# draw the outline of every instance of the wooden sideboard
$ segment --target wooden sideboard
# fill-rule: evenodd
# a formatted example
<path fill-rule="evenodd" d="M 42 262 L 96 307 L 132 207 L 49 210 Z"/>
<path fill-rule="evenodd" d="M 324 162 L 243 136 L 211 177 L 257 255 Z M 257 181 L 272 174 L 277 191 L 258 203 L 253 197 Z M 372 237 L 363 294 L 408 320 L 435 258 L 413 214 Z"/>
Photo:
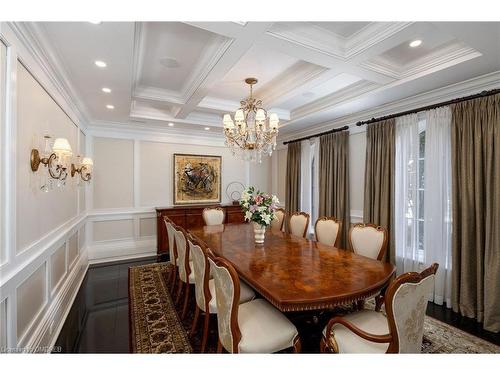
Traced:
<path fill-rule="evenodd" d="M 202 216 L 203 209 L 209 207 L 222 207 L 225 212 L 225 223 L 240 223 L 244 222 L 244 216 L 239 205 L 231 205 L 193 205 L 185 206 L 163 207 L 156 207 L 157 223 L 157 257 L 168 255 L 168 239 L 163 219 L 164 216 L 168 216 L 174 223 L 186 229 L 205 226 Z"/>

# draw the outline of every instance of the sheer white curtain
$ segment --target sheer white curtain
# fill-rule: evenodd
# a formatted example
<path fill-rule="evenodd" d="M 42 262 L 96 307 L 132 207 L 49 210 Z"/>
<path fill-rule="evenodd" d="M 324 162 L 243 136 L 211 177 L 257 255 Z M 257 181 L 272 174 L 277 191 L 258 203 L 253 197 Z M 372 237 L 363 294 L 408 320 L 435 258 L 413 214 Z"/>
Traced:
<path fill-rule="evenodd" d="M 417 192 L 418 181 L 417 177 L 419 142 L 418 114 L 412 114 L 396 118 L 396 134 L 395 171 L 395 241 L 396 263 L 397 270 L 399 274 L 412 271 L 417 271 L 419 263 L 418 234 L 418 216 L 416 203 L 418 191 Z"/>
<path fill-rule="evenodd" d="M 452 223 L 451 200 L 451 111 L 449 107 L 444 107 L 426 112 L 425 171 L 425 191 L 424 238 L 424 261 L 426 265 L 436 262 L 440 265 L 436 277 L 433 299 L 435 303 L 440 304 L 446 303 L 447 307 L 451 307 L 451 239 Z"/>
<path fill-rule="evenodd" d="M 308 233 L 312 233 L 316 216 L 317 209 L 319 202 L 319 173 L 317 169 L 318 164 L 319 144 L 319 138 L 314 138 L 309 140 L 305 140 L 301 142 L 301 202 L 300 209 L 310 215 L 310 219 Z M 313 159 L 314 163 L 315 168 L 313 168 Z"/>
<path fill-rule="evenodd" d="M 435 289 L 429 299 L 440 305 L 445 301 L 447 306 L 451 306 L 451 197 L 451 112 L 447 106 L 433 110 L 401 117 L 396 119 L 395 199 L 395 224 L 396 264 L 398 273 L 420 271 L 436 261 L 440 266 L 436 276 Z"/>

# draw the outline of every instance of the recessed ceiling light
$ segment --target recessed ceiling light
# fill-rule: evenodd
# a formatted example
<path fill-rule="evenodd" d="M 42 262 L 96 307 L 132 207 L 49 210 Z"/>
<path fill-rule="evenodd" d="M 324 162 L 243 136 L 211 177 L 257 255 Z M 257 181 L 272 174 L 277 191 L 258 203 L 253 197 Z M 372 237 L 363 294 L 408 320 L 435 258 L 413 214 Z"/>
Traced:
<path fill-rule="evenodd" d="M 103 86 L 102 91 L 106 93 L 111 93 L 111 89 L 106 87 L 104 87 Z"/>
<path fill-rule="evenodd" d="M 410 42 L 409 46 L 414 48 L 420 46 L 422 44 L 422 40 L 415 40 L 411 42 Z"/>
<path fill-rule="evenodd" d="M 103 68 L 107 66 L 107 64 L 103 61 L 97 60 L 96 62 L 95 60 L 95 65 L 101 68 Z"/>
<path fill-rule="evenodd" d="M 208 131 L 209 130 L 211 129 L 208 127 L 203 128 Z"/>
<path fill-rule="evenodd" d="M 168 123 L 169 128 L 170 127 L 173 127 L 174 125 L 174 123 L 170 123 L 172 122 Z"/>
<path fill-rule="evenodd" d="M 179 68 L 180 66 L 179 61 L 174 58 L 168 57 L 164 57 L 159 60 L 161 65 L 162 65 L 168 68 Z"/>
<path fill-rule="evenodd" d="M 102 21 L 89 21 L 89 23 L 96 24 L 97 25 L 101 24 Z"/>
<path fill-rule="evenodd" d="M 106 108 L 110 109 L 114 109 L 115 108 L 114 105 L 112 105 L 108 104 L 107 106 L 106 104 Z"/>

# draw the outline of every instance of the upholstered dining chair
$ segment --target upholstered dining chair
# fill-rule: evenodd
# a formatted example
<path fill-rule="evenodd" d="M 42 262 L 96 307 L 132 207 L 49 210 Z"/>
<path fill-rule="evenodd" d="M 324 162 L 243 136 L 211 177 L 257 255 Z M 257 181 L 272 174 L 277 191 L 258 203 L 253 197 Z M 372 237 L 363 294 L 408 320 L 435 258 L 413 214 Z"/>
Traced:
<path fill-rule="evenodd" d="M 206 225 L 219 225 L 224 223 L 224 219 L 225 215 L 224 210 L 220 207 L 216 207 L 214 208 L 207 208 L 203 209 L 202 216 Z"/>
<path fill-rule="evenodd" d="M 166 228 L 168 240 L 169 251 L 169 255 L 170 261 L 173 266 L 173 270 L 171 276 L 171 294 L 173 293 L 175 286 L 176 281 L 178 274 L 178 267 L 177 260 L 178 257 L 175 244 L 176 244 L 175 237 L 175 231 L 173 222 L 166 216 L 164 216 L 164 221 Z"/>
<path fill-rule="evenodd" d="M 289 219 L 289 223 L 288 227 L 291 234 L 297 236 L 306 237 L 309 224 L 310 215 L 304 212 L 295 212 L 290 215 Z"/>
<path fill-rule="evenodd" d="M 184 301 L 181 315 L 181 319 L 184 319 L 187 310 L 187 306 L 190 292 L 190 285 L 195 283 L 195 278 L 192 261 L 190 261 L 190 255 L 189 248 L 187 245 L 187 234 L 183 228 L 178 226 L 174 227 L 175 231 L 176 249 L 177 249 L 178 259 L 179 279 L 180 279 L 176 301 L 175 303 L 178 304 L 181 296 L 183 287 L 184 287 Z"/>
<path fill-rule="evenodd" d="M 223 258 L 216 258 L 213 267 L 213 271 L 216 295 L 217 315 L 219 340 L 217 353 L 222 353 L 222 348 L 231 353 L 273 353 L 293 346 L 294 352 L 300 352 L 301 345 L 297 329 L 283 314 L 264 299 L 255 299 L 249 302 L 239 304 L 241 290 L 239 278 L 233 266 Z"/>
<path fill-rule="evenodd" d="M 281 231 L 283 227 L 285 216 L 285 210 L 281 208 L 280 208 L 275 211 L 275 218 L 272 220 L 271 224 L 271 228 L 272 230 Z"/>
<path fill-rule="evenodd" d="M 369 223 L 357 223 L 350 228 L 349 235 L 349 244 L 351 249 L 356 253 L 373 259 L 382 260 L 386 251 L 388 240 L 388 234 L 385 228 Z"/>
<path fill-rule="evenodd" d="M 213 263 L 210 250 L 201 243 L 197 242 L 195 237 L 188 235 L 188 242 L 193 261 L 193 267 L 195 278 L 195 298 L 196 302 L 195 313 L 190 334 L 191 338 L 194 335 L 198 322 L 200 311 L 204 313 L 203 333 L 201 347 L 202 354 L 205 350 L 208 334 L 210 314 L 217 314 L 216 296 L 214 280 L 210 276 L 211 263 Z M 247 302 L 255 298 L 255 293 L 250 287 L 243 282 L 240 283 L 240 296 L 239 303 Z"/>
<path fill-rule="evenodd" d="M 421 349 L 424 327 L 425 314 L 429 295 L 432 291 L 436 272 L 439 264 L 435 263 L 420 273 L 414 272 L 402 274 L 389 285 L 385 296 L 386 316 L 381 312 L 370 310 L 358 311 L 343 317 L 335 317 L 331 319 L 323 332 L 321 347 L 321 352 L 348 353 L 419 353 Z"/>
<path fill-rule="evenodd" d="M 331 246 L 337 247 L 340 236 L 342 226 L 342 222 L 334 217 L 328 217 L 324 216 L 317 219 L 314 227 L 315 233 L 316 241 L 326 245 Z"/>

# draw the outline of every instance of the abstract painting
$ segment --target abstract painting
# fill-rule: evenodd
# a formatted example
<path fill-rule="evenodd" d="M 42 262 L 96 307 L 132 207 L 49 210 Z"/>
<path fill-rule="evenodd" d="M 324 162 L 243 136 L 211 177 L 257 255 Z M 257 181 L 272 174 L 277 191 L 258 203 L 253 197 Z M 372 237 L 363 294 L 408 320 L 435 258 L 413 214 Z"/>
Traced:
<path fill-rule="evenodd" d="M 217 203 L 221 202 L 221 156 L 200 155 L 180 154 L 174 154 L 174 204 Z"/>

